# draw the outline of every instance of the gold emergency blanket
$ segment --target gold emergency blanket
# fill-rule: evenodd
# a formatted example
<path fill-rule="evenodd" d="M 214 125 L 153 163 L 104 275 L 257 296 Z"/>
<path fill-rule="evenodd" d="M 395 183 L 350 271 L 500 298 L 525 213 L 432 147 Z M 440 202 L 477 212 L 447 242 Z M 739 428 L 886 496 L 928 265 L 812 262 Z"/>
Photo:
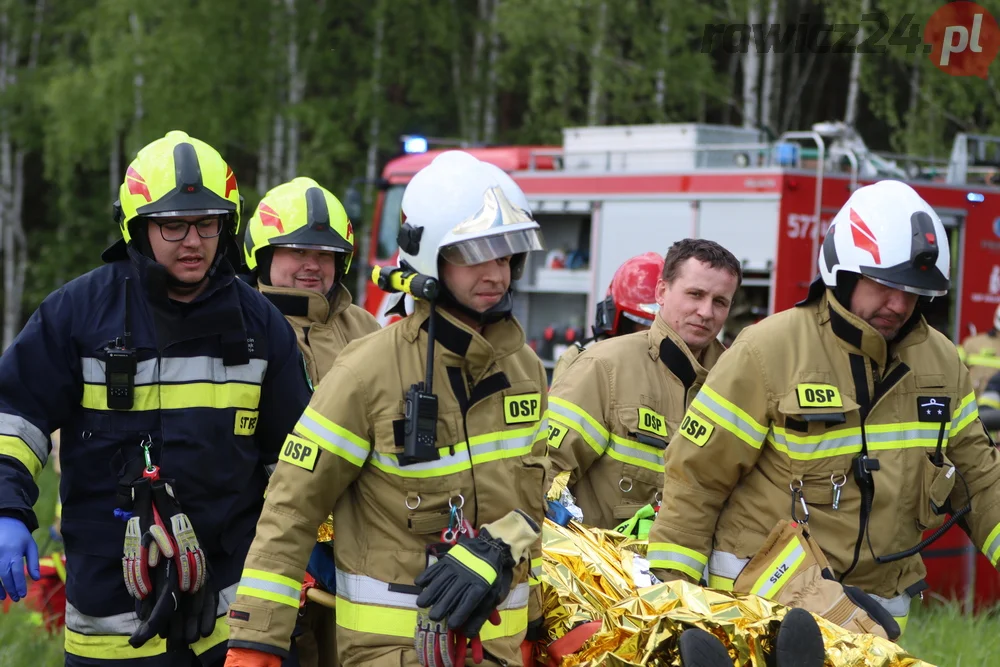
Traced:
<path fill-rule="evenodd" d="M 611 531 L 588 528 L 573 521 L 565 528 L 546 519 L 543 532 L 543 606 L 550 641 L 558 639 L 583 621 L 603 620 L 602 628 L 576 653 L 563 659 L 562 667 L 581 667 L 646 665 L 680 667 L 676 646 L 678 636 L 688 627 L 700 627 L 718 636 L 735 654 L 737 667 L 765 667 L 764 650 L 769 647 L 787 608 L 759 597 L 706 589 L 679 581 L 638 588 L 633 584 L 633 555 L 645 556 L 646 544 Z M 828 667 L 934 667 L 913 657 L 896 644 L 872 635 L 856 635 L 817 617 L 825 641 Z"/>

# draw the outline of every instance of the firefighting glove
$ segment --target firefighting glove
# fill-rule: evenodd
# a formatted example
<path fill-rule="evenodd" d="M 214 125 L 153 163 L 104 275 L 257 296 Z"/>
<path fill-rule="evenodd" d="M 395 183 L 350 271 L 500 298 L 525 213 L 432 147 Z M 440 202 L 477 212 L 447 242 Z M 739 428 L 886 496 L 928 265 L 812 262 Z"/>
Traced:
<path fill-rule="evenodd" d="M 428 616 L 433 621 L 440 621 L 447 616 L 449 629 L 462 629 L 467 636 L 475 637 L 494 608 L 507 597 L 512 580 L 512 570 L 540 535 L 540 529 L 536 523 L 520 510 L 515 510 L 496 522 L 483 526 L 475 538 L 462 537 L 443 557 L 429 567 L 415 579 L 415 585 L 423 589 L 417 600 L 417 607 L 430 609 Z"/>
<path fill-rule="evenodd" d="M 858 587 L 843 584 L 844 593 L 849 600 L 862 609 L 877 623 L 883 628 L 891 641 L 898 639 L 901 634 L 901 630 L 893 615 L 875 599 Z M 828 569 L 824 574 L 824 578 L 833 578 Z"/>
<path fill-rule="evenodd" d="M 207 581 L 195 594 L 181 595 L 179 617 L 182 628 L 183 641 L 186 646 L 192 644 L 203 638 L 211 635 L 215 628 L 219 595 Z"/>
<path fill-rule="evenodd" d="M 419 610 L 417 620 L 417 628 L 414 644 L 419 663 L 423 667 L 461 667 L 465 665 L 466 654 L 471 653 L 474 664 L 481 664 L 484 658 L 484 651 L 481 640 L 478 636 L 469 639 L 461 630 L 450 630 L 444 622 L 431 620 L 425 610 Z M 488 618 L 493 625 L 499 625 L 501 621 L 498 611 L 494 609 Z"/>
<path fill-rule="evenodd" d="M 152 593 L 144 599 L 136 603 L 140 624 L 128 640 L 132 648 L 139 648 L 155 635 L 169 639 L 171 635 L 171 626 L 176 623 L 175 618 L 180 607 L 180 596 L 175 562 L 171 559 L 164 559 L 154 571 Z"/>
<path fill-rule="evenodd" d="M 27 560 L 27 572 L 35 582 L 41 578 L 37 545 L 26 525 L 20 520 L 12 517 L 0 516 L 0 602 L 9 596 L 12 602 L 16 602 L 27 595 L 24 561 Z"/>
<path fill-rule="evenodd" d="M 131 595 L 138 600 L 144 600 L 153 590 L 152 571 L 161 560 L 161 556 L 172 557 L 174 552 L 173 544 L 162 523 L 156 522 L 153 508 L 151 479 L 141 477 L 131 484 L 131 515 L 127 523 L 124 543 L 123 574 L 126 587 Z"/>
<path fill-rule="evenodd" d="M 160 479 L 152 484 L 154 506 L 175 547 L 173 554 L 168 554 L 164 551 L 164 556 L 173 558 L 176 563 L 179 590 L 184 593 L 195 593 L 204 585 L 207 573 L 206 559 L 190 520 L 183 511 L 175 496 L 170 480 Z"/>

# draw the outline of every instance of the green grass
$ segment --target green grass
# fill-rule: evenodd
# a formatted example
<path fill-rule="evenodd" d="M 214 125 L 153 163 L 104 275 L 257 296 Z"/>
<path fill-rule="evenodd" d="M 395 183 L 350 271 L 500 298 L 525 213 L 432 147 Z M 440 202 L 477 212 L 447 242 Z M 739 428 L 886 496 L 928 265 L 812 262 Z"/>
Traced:
<path fill-rule="evenodd" d="M 963 616 L 957 604 L 936 604 L 914 608 L 903 638 L 900 644 L 914 656 L 938 667 L 976 667 L 1000 664 L 1000 621 L 997 616 L 984 614 L 974 617 Z M 59 667 L 63 664 L 62 635 L 52 637 L 35 625 L 26 609 L 18 602 L 8 614 L 0 614 L 0 667 Z M 41 547 L 45 544 L 54 512 L 56 488 L 56 476 L 49 466 L 39 480 L 42 491 L 36 509 L 41 527 L 34 536 Z"/>

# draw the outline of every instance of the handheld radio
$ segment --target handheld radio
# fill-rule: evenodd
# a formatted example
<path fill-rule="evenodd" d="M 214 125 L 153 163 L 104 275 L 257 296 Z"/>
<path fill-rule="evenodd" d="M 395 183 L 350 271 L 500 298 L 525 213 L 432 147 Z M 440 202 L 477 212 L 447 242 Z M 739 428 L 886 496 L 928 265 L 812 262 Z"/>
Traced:
<path fill-rule="evenodd" d="M 436 443 L 436 426 L 438 411 L 438 400 L 433 391 L 433 368 L 436 310 L 434 302 L 440 292 L 437 280 L 406 269 L 375 266 L 371 277 L 380 288 L 388 292 L 403 292 L 429 301 L 431 306 L 428 322 L 428 345 L 425 378 L 423 382 L 413 384 L 405 394 L 404 453 L 397 457 L 402 466 L 420 462 L 438 460 L 440 456 Z"/>
<path fill-rule="evenodd" d="M 134 403 L 134 386 L 137 367 L 136 352 L 131 346 L 130 307 L 130 278 L 125 278 L 124 293 L 124 327 L 123 336 L 112 341 L 104 348 L 105 357 L 106 393 L 106 401 L 109 409 L 118 410 L 128 410 L 132 408 Z"/>

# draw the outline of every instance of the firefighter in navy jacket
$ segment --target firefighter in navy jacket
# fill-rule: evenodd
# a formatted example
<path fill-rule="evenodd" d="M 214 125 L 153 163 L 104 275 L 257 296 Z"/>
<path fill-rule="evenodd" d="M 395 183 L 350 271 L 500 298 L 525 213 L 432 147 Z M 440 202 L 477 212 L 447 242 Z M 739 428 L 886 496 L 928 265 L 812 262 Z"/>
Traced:
<path fill-rule="evenodd" d="M 114 210 L 123 238 L 103 253 L 105 264 L 50 293 L 0 360 L 0 599 L 25 596 L 24 560 L 30 575 L 37 577 L 37 550 L 29 532 L 38 526 L 32 507 L 39 493 L 35 480 L 49 458 L 50 433 L 61 428 L 63 531 L 68 566 L 65 646 L 67 665 L 140 664 L 144 667 L 212 665 L 224 656 L 229 625 L 217 621 L 232 602 L 281 443 L 309 401 L 309 391 L 294 333 L 278 310 L 253 288 L 236 279 L 233 267 L 241 200 L 232 171 L 216 150 L 177 130 L 143 148 L 128 169 Z M 157 470 L 160 480 L 144 477 L 143 470 Z M 149 522 L 156 507 L 161 525 Z"/>

